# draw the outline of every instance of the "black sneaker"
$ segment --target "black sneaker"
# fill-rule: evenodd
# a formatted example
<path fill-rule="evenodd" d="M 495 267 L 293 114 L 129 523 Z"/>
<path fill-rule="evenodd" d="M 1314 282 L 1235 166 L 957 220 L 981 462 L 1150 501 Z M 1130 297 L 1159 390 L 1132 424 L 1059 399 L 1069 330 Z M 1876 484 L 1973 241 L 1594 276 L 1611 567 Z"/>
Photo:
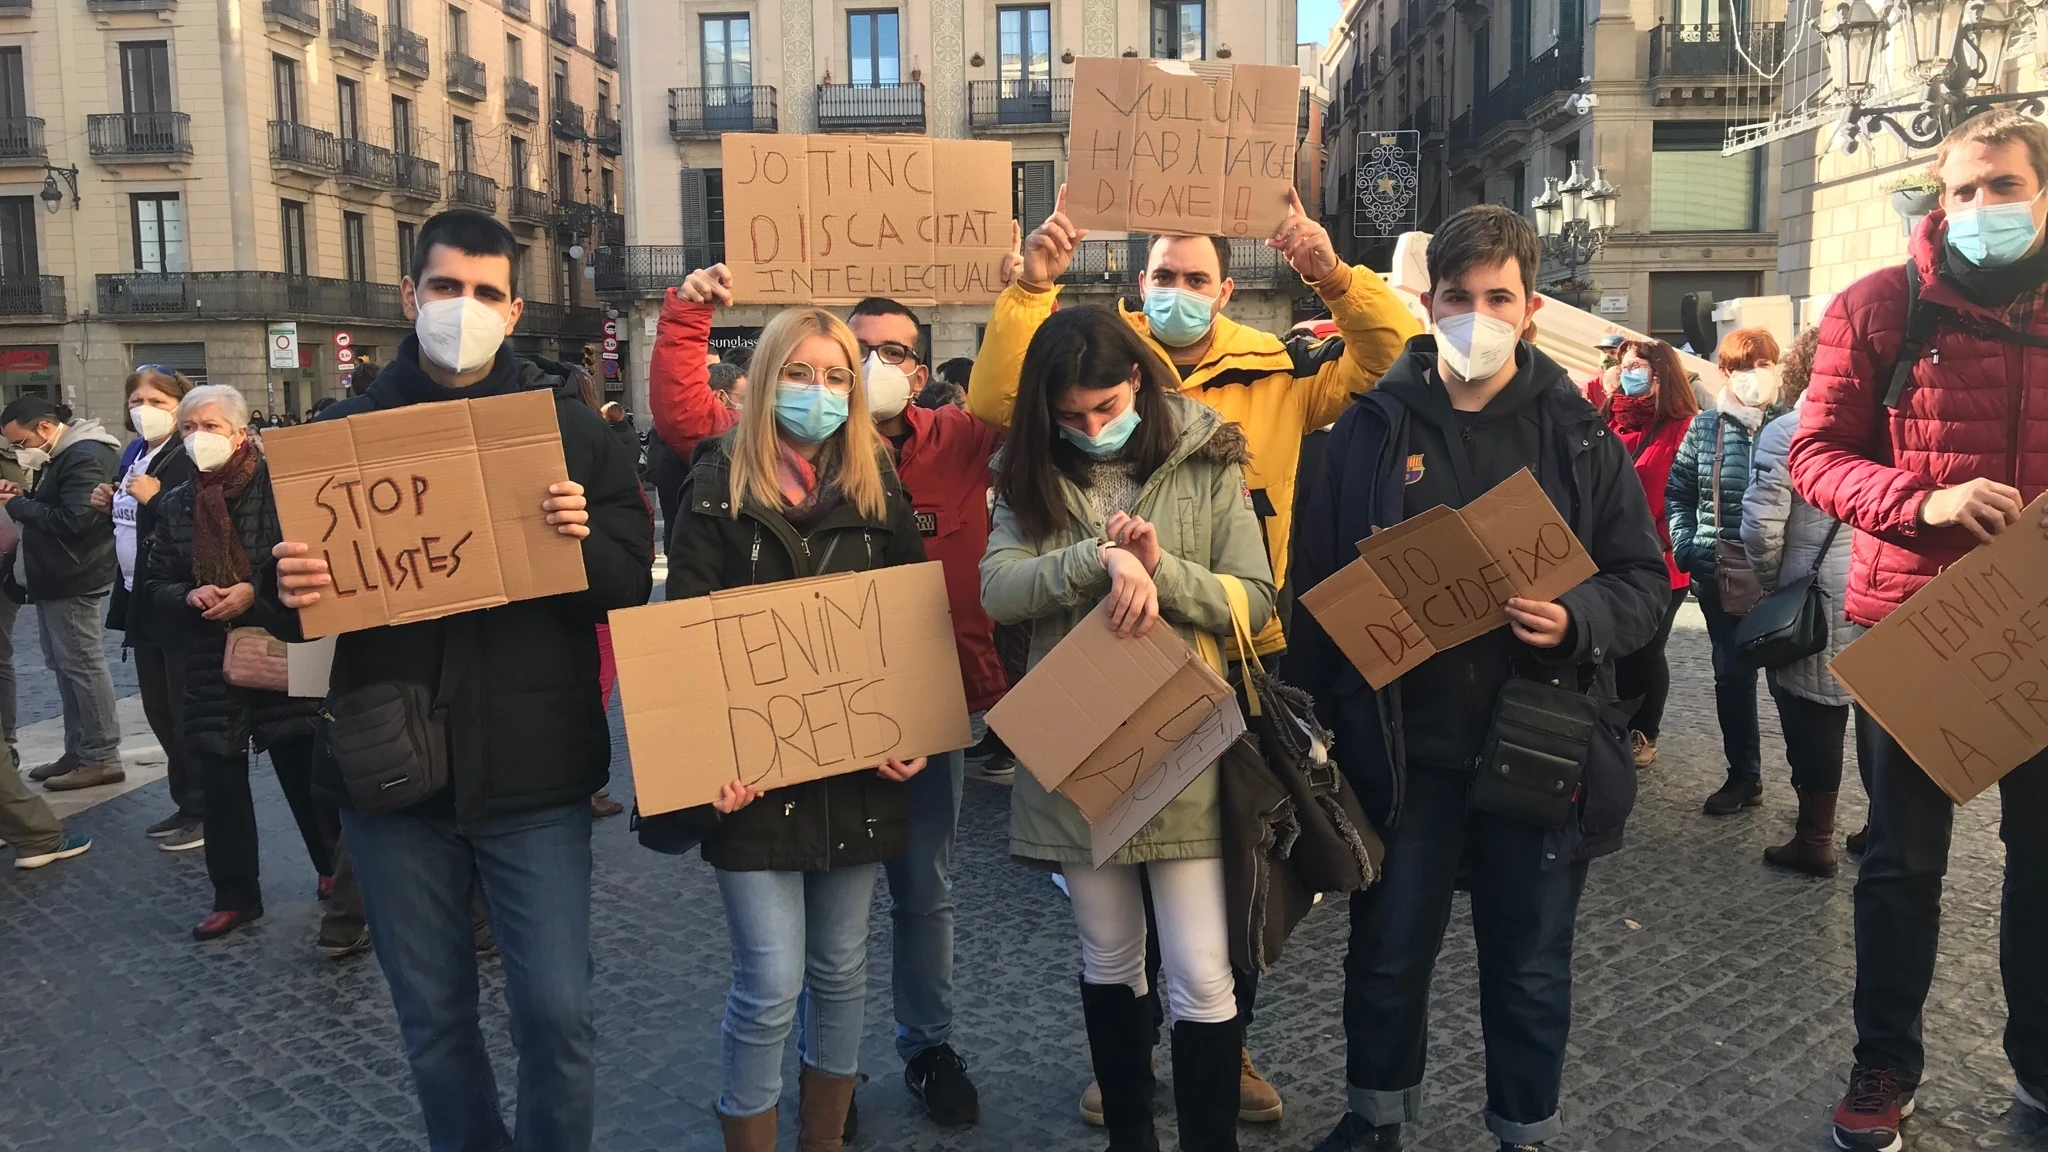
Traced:
<path fill-rule="evenodd" d="M 1339 1121 L 1333 1130 L 1314 1146 L 1311 1152 L 1401 1152 L 1400 1125 L 1373 1125 L 1354 1112 L 1347 1112 Z"/>
<path fill-rule="evenodd" d="M 178 811 L 145 829 L 145 835 L 152 839 L 162 839 L 168 837 L 194 821 L 182 811 Z"/>
<path fill-rule="evenodd" d="M 979 1117 L 978 1092 L 967 1075 L 964 1062 L 948 1044 L 940 1044 L 921 1052 L 907 1064 L 904 1075 L 906 1086 L 912 1095 L 921 1100 L 933 1121 L 943 1126 L 957 1127 L 977 1124 Z"/>
<path fill-rule="evenodd" d="M 1865 827 L 1847 836 L 1845 845 L 1847 854 L 1854 858 L 1860 859 L 1867 854 L 1869 830 L 1866 822 Z"/>
<path fill-rule="evenodd" d="M 1731 778 L 1704 802 L 1705 814 L 1716 816 L 1732 815 L 1746 808 L 1760 807 L 1763 802 L 1763 789 L 1760 781 L 1739 781 Z"/>

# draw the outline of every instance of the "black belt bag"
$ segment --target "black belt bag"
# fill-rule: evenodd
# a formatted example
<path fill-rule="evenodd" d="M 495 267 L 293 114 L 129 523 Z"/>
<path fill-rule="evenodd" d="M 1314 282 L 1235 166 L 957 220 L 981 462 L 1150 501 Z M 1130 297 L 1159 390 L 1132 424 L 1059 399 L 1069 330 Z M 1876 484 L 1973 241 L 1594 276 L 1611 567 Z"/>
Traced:
<path fill-rule="evenodd" d="M 322 708 L 326 752 L 335 767 L 354 810 L 371 815 L 389 814 L 413 807 L 441 793 L 450 783 L 448 736 L 450 706 L 466 637 L 456 631 L 465 625 L 453 619 L 448 624 L 439 685 L 431 696 L 424 685 L 408 681 L 377 681 L 328 698 Z"/>
<path fill-rule="evenodd" d="M 1601 705 L 1590 695 L 1541 681 L 1513 678 L 1503 684 L 1470 795 L 1470 804 L 1476 809 L 1549 830 L 1561 829 L 1571 818 L 1580 791 L 1591 746 L 1600 721 Z"/>

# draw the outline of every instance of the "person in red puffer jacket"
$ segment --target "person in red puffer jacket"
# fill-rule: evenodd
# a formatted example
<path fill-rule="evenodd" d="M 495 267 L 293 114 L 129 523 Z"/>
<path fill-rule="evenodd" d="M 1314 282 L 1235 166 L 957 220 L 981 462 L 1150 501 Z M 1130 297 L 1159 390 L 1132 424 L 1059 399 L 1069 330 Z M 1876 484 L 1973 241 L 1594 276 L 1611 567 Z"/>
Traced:
<path fill-rule="evenodd" d="M 1617 349 L 1619 373 L 1615 389 L 1605 394 L 1598 404 L 1601 415 L 1630 454 L 1664 545 L 1664 557 L 1670 580 L 1671 596 L 1651 643 L 1616 662 L 1617 694 L 1620 699 L 1641 699 L 1631 724 L 1632 750 L 1637 768 L 1646 768 L 1655 763 L 1662 716 L 1671 685 L 1666 648 L 1677 612 L 1687 597 L 1691 578 L 1674 562 L 1664 501 L 1668 477 L 1699 405 L 1676 351 L 1660 340 L 1623 343 Z"/>
<path fill-rule="evenodd" d="M 2048 531 L 2048 524 L 2021 523 L 2022 506 L 2048 488 L 2048 256 L 2043 244 L 2048 182 L 2048 126 L 2012 110 L 1994 110 L 1967 121 L 1944 140 L 1935 163 L 1942 205 L 1924 218 L 1911 246 L 1910 267 L 1879 270 L 1838 295 L 1829 307 L 1789 464 L 1798 495 L 1856 530 L 1845 612 L 1857 624 L 1876 625 L 1942 569 L 2000 531 Z M 1848 1090 L 1833 1116 L 1835 1141 L 1843 1149 L 1894 1150 L 1923 1071 L 1922 1012 L 1932 979 L 1954 805 L 1891 736 L 1871 724 L 1863 755 L 1869 759 L 1870 831 L 1855 896 L 1857 1042 Z M 2006 860 L 2000 953 L 2009 1013 L 2004 1046 L 2017 1075 L 2017 1101 L 2048 1112 L 2048 854 L 2048 751 L 2013 770 L 2001 782 Z M 1930 322 L 1921 354 L 1913 356 L 1909 332 Z M 1919 304 L 1908 309 L 1908 276 L 1917 277 Z M 1893 390 L 1894 366 L 1910 365 L 1902 388 Z"/>

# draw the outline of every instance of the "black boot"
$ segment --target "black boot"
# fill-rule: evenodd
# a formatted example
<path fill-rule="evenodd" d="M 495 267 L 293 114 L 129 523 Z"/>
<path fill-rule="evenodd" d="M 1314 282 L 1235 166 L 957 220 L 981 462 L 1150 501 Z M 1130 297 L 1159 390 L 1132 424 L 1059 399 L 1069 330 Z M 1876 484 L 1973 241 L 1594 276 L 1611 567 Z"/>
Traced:
<path fill-rule="evenodd" d="M 1149 1038 L 1157 1034 L 1146 1009 L 1128 985 L 1095 985 L 1082 981 L 1080 990 L 1093 1067 L 1101 1095 L 1104 1125 L 1110 1136 L 1109 1152 L 1159 1152 L 1151 1109 L 1154 1085 Z M 1235 1058 L 1233 1054 L 1230 1102 L 1235 1113 Z"/>
<path fill-rule="evenodd" d="M 1244 1036 L 1242 1017 L 1221 1023 L 1176 1022 L 1172 1031 L 1173 1086 L 1179 1126 L 1180 1152 L 1237 1152 L 1236 1120 L 1239 1108 L 1240 1058 Z"/>

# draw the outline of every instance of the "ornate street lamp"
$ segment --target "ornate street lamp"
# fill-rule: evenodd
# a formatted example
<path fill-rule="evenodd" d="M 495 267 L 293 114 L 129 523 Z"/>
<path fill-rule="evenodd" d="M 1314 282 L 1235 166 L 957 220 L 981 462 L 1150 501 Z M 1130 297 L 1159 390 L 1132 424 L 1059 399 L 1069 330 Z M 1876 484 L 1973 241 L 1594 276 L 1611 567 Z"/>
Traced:
<path fill-rule="evenodd" d="M 1592 179 L 1586 178 L 1578 161 L 1572 161 L 1569 173 L 1562 183 L 1554 177 L 1546 177 L 1543 191 L 1531 201 L 1545 261 L 1562 269 L 1564 281 L 1576 285 L 1595 256 L 1605 247 L 1613 228 L 1617 189 L 1605 179 L 1603 168 L 1595 167 Z M 1570 295 L 1583 296 L 1576 288 Z"/>
<path fill-rule="evenodd" d="M 2038 37 L 2048 37 L 2048 0 L 1889 0 L 1886 9 L 1876 9 L 1866 0 L 1845 0 L 1835 6 L 1833 24 L 1820 30 L 1830 76 L 1848 103 L 1839 133 L 1845 151 L 1854 152 L 1864 137 L 1888 130 L 1910 149 L 1929 149 L 1967 119 L 1990 108 L 2009 104 L 2028 114 L 2041 115 L 2048 92 L 1999 92 L 2005 59 L 2021 8 L 2035 23 Z M 1919 102 L 1867 108 L 1874 65 L 1895 29 L 1911 53 L 1904 66 L 1913 77 L 1927 83 Z"/>

